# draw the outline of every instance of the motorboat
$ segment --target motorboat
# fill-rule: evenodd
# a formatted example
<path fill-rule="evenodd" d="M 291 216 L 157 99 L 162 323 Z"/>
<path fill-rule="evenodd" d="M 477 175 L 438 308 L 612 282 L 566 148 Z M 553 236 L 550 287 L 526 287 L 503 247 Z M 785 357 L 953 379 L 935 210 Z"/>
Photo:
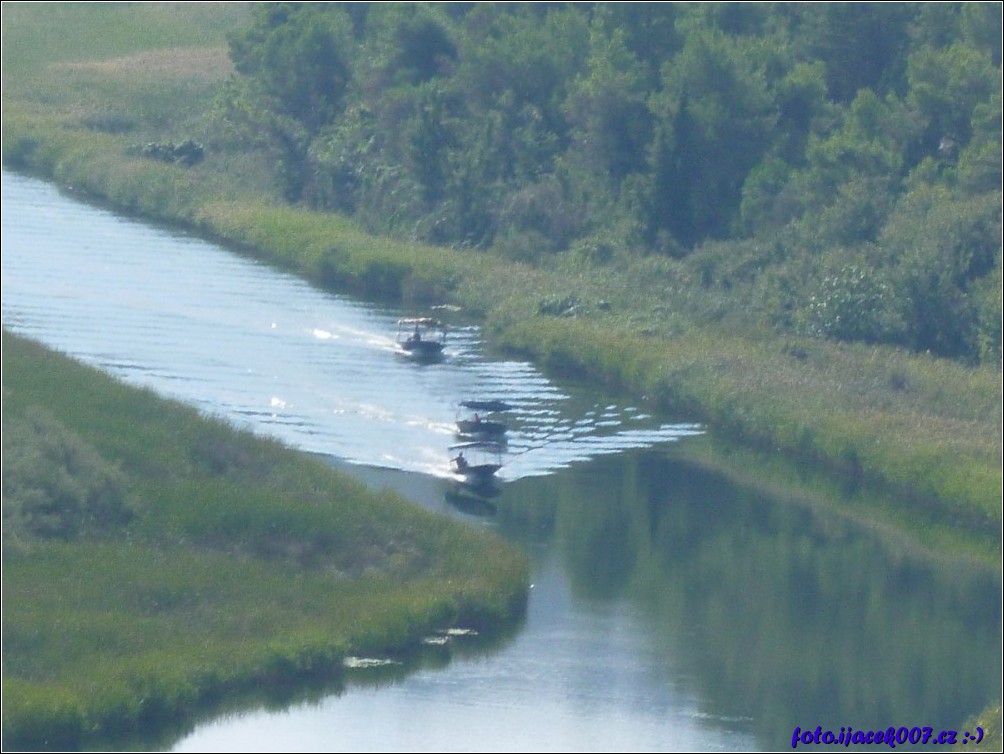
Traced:
<path fill-rule="evenodd" d="M 474 410 L 478 410 L 490 412 L 502 412 L 511 410 L 514 406 L 498 399 L 492 399 L 490 400 L 466 400 L 461 402 L 461 405 Z"/>
<path fill-rule="evenodd" d="M 460 405 L 465 409 L 475 412 L 457 420 L 457 433 L 462 436 L 478 439 L 502 442 L 508 429 L 507 425 L 495 418 L 494 413 L 510 410 L 511 406 L 502 401 L 495 400 L 487 401 L 470 400 L 462 401 Z"/>
<path fill-rule="evenodd" d="M 450 446 L 451 456 L 450 460 L 451 470 L 456 477 L 469 485 L 476 487 L 483 485 L 490 485 L 496 474 L 502 467 L 502 455 L 504 448 L 500 443 L 491 441 L 478 440 L 454 444 Z"/>
<path fill-rule="evenodd" d="M 434 361 L 441 358 L 446 340 L 446 325 L 439 320 L 431 317 L 408 317 L 399 319 L 396 339 L 399 347 L 404 354 L 421 361 Z"/>

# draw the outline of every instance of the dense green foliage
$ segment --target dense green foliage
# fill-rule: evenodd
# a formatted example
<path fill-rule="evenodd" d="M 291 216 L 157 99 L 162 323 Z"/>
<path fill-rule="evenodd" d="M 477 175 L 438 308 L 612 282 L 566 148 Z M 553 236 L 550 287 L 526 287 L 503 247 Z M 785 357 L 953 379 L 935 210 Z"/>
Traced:
<path fill-rule="evenodd" d="M 17 417 L 5 418 L 2 442 L 4 462 L 3 481 L 3 536 L 5 542 L 35 537 L 73 539 L 87 529 L 99 531 L 127 521 L 131 516 L 131 510 L 124 498 L 120 473 L 74 433 L 46 412 L 31 412 Z"/>
<path fill-rule="evenodd" d="M 768 325 L 813 336 L 895 345 L 965 360 L 1000 361 L 1001 5 L 978 3 L 271 3 L 255 5 L 251 27 L 231 35 L 231 55 L 237 71 L 220 98 L 225 122 L 218 148 L 260 148 L 289 201 L 351 214 L 369 230 L 443 244 L 492 248 L 511 257 L 533 261 L 573 248 L 604 256 L 662 254 L 685 258 L 706 285 L 733 288 L 735 303 Z"/>
<path fill-rule="evenodd" d="M 266 680 L 279 685 L 313 675 L 337 680 L 342 659 L 350 653 L 406 653 L 417 647 L 424 633 L 458 622 L 496 630 L 518 618 L 526 595 L 526 560 L 495 537 L 425 511 L 389 493 L 377 494 L 322 462 L 128 386 L 3 331 L 3 697 L 4 746 L 79 746 L 93 736 L 188 719 L 223 691 L 233 693 Z"/>

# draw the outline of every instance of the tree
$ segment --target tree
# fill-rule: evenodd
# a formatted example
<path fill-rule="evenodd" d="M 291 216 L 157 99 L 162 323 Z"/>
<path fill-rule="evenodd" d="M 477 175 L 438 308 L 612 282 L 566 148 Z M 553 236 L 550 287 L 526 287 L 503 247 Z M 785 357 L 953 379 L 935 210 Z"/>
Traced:
<path fill-rule="evenodd" d="M 663 67 L 663 90 L 652 98 L 651 104 L 657 125 L 658 142 L 654 146 L 652 214 L 649 219 L 653 237 L 659 230 L 666 230 L 687 247 L 707 237 L 725 238 L 738 225 L 743 185 L 747 174 L 770 148 L 778 114 L 755 48 L 712 30 L 690 34 L 681 53 Z"/>
<path fill-rule="evenodd" d="M 868 88 L 860 91 L 848 109 L 840 113 L 839 123 L 829 132 L 810 135 L 806 151 L 806 165 L 791 177 L 802 202 L 802 215 L 817 231 L 816 243 L 852 244 L 872 239 L 884 220 L 884 213 L 898 192 L 909 168 L 908 153 L 920 130 L 914 114 L 894 94 L 881 98 Z M 873 215 L 864 225 L 862 212 Z M 835 236 L 821 233 L 827 228 L 836 231 Z M 852 232 L 855 227 L 861 228 L 859 235 Z"/>
<path fill-rule="evenodd" d="M 917 9 L 909 3 L 824 2 L 812 4 L 796 5 L 791 16 L 791 37 L 800 57 L 819 60 L 826 66 L 829 97 L 838 103 L 849 104 L 863 88 L 880 93 L 901 90 L 902 84 L 904 55 L 909 41 L 909 25 Z"/>
<path fill-rule="evenodd" d="M 577 154 L 593 173 L 611 178 L 614 190 L 618 181 L 630 173 L 645 170 L 646 149 L 651 139 L 651 116 L 646 103 L 647 93 L 642 65 L 626 46 L 622 34 L 617 31 L 608 34 L 594 24 L 590 37 L 591 51 L 586 71 L 572 84 L 565 108 L 572 126 L 572 143 L 570 151 Z"/>
<path fill-rule="evenodd" d="M 917 350 L 928 350 L 946 357 L 976 358 L 979 352 L 978 329 L 979 315 L 970 293 L 996 271 L 1001 247 L 1000 196 L 993 193 L 974 199 L 955 197 L 946 187 L 924 187 L 908 193 L 898 203 L 879 239 L 883 252 L 895 266 L 896 294 L 906 305 L 909 346 Z"/>
<path fill-rule="evenodd" d="M 363 64 L 370 76 L 366 86 L 390 89 L 405 86 L 417 86 L 438 76 L 447 75 L 458 55 L 452 24 L 438 3 L 372 3 L 364 4 L 369 8 L 365 21 L 365 31 L 361 39 L 365 52 Z"/>
<path fill-rule="evenodd" d="M 973 118 L 975 109 L 1001 92 L 1001 73 L 993 66 L 989 55 L 965 44 L 957 43 L 940 48 L 924 47 L 909 56 L 908 67 L 909 92 L 906 102 L 923 118 L 924 130 L 921 145 L 923 155 L 933 155 L 950 149 L 956 157 L 960 148 L 968 144 L 973 136 Z"/>
<path fill-rule="evenodd" d="M 342 11 L 334 6 L 293 3 L 269 3 L 254 6 L 252 24 L 249 29 L 230 38 L 230 53 L 237 72 L 243 76 L 242 83 L 230 87 L 226 111 L 230 120 L 253 124 L 272 151 L 288 200 L 300 200 L 311 180 L 308 156 L 312 139 L 341 112 L 350 82 L 346 36 L 351 24 Z"/>
<path fill-rule="evenodd" d="M 253 11 L 253 25 L 244 34 L 230 37 L 231 57 L 238 72 L 256 81 L 269 106 L 298 121 L 311 133 L 332 121 L 341 108 L 350 78 L 350 71 L 346 61 L 346 45 L 341 38 L 349 23 L 340 10 L 311 4 L 289 3 L 272 3 L 254 6 Z"/>
<path fill-rule="evenodd" d="M 662 64 L 676 54 L 682 45 L 681 37 L 676 28 L 677 19 L 683 6 L 673 3 L 627 3 L 616 2 L 595 4 L 593 11 L 594 24 L 602 28 L 607 34 L 620 33 L 627 48 L 643 66 L 646 89 L 652 90 L 659 86 Z"/>

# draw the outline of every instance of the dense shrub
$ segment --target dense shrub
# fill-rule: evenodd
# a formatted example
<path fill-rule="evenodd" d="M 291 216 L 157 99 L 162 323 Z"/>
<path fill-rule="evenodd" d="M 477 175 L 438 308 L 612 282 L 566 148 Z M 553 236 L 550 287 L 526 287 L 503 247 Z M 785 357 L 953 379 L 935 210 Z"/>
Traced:
<path fill-rule="evenodd" d="M 122 474 L 115 466 L 53 417 L 36 410 L 23 417 L 5 417 L 2 441 L 4 462 L 3 485 L 3 535 L 5 542 L 39 537 L 46 538 L 73 539 L 81 535 L 105 532 L 129 521 L 134 512 L 125 498 Z"/>
<path fill-rule="evenodd" d="M 884 273 L 862 264 L 851 263 L 827 273 L 820 281 L 799 314 L 799 322 L 808 334 L 837 339 L 877 343 L 894 343 L 902 338 L 905 325 L 890 285 L 884 278 Z"/>

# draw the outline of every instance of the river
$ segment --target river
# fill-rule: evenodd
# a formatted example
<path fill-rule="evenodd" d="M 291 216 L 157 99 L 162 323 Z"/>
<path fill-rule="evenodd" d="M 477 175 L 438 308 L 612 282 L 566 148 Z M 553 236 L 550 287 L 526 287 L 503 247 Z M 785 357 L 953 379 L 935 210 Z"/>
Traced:
<path fill-rule="evenodd" d="M 534 574 L 526 620 L 513 635 L 492 646 L 463 641 L 408 670 L 363 673 L 338 689 L 314 690 L 281 703 L 257 704 L 135 746 L 173 751 L 751 751 L 790 748 L 794 729 L 955 728 L 1001 693 L 1001 587 L 999 573 L 963 561 L 927 556 L 831 512 L 748 489 L 681 459 L 680 446 L 705 440 L 699 425 L 650 415 L 630 401 L 555 382 L 529 364 L 492 355 L 475 328 L 453 312 L 438 312 L 451 323 L 444 361 L 422 366 L 399 356 L 394 340 L 397 318 L 416 314 L 320 292 L 301 281 L 188 234 L 126 219 L 37 180 L 3 171 L 2 325 L 111 373 L 330 460 L 377 488 L 392 487 L 419 504 L 500 534 L 530 553 Z M 504 399 L 511 429 L 497 496 L 485 508 L 460 507 L 450 496 L 448 460 L 460 400 Z"/>

